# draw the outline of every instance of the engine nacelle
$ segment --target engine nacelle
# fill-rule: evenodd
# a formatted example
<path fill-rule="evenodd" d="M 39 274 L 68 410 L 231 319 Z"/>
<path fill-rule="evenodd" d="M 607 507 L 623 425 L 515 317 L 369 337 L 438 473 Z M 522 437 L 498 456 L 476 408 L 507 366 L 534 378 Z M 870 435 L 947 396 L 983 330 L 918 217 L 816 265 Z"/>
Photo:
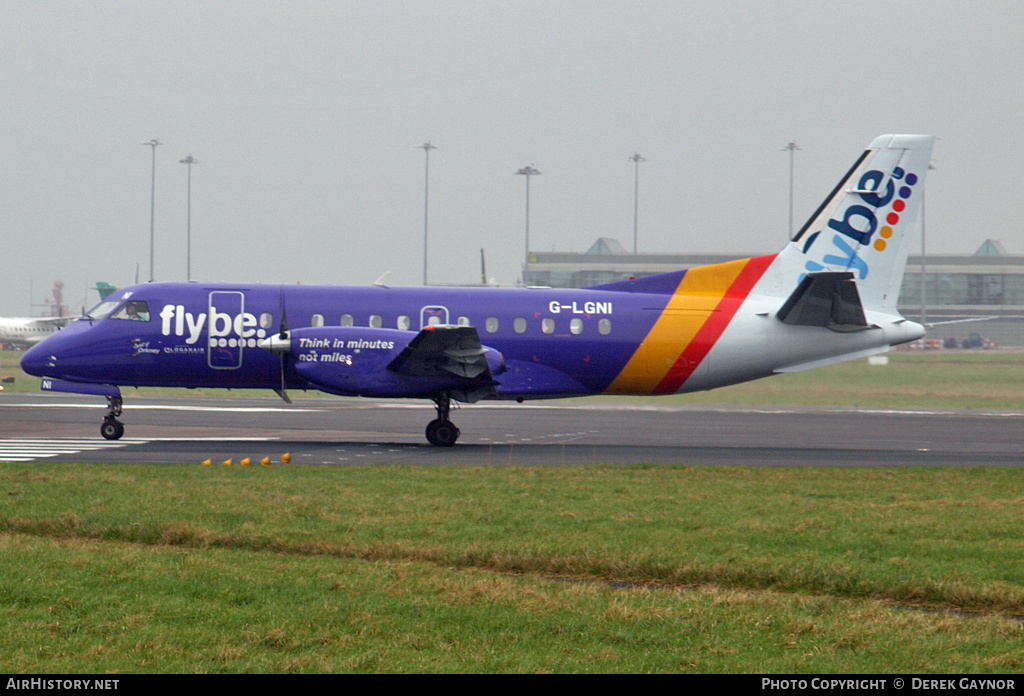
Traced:
<path fill-rule="evenodd" d="M 338 395 L 374 397 L 430 397 L 440 392 L 463 392 L 473 394 L 483 390 L 493 390 L 493 376 L 504 371 L 504 359 L 498 351 L 481 346 L 475 330 L 468 327 L 437 326 L 420 332 L 362 327 L 315 327 L 295 329 L 284 335 L 272 336 L 260 342 L 260 347 L 286 355 L 291 370 L 318 389 Z"/>

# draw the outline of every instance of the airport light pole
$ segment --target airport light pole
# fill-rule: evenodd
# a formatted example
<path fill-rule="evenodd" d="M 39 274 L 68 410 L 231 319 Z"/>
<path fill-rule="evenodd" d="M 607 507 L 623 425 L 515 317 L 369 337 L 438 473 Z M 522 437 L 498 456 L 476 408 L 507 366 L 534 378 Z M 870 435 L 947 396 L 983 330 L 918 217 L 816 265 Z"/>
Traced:
<path fill-rule="evenodd" d="M 155 211 L 155 150 L 157 146 L 162 144 L 158 138 L 152 138 L 151 140 L 141 144 L 152 147 L 151 197 L 151 214 L 150 237 L 150 274 L 149 281 L 154 282 L 154 233 Z"/>
<path fill-rule="evenodd" d="M 792 242 L 793 236 L 793 197 L 794 179 L 793 175 L 794 167 L 794 152 L 801 149 L 795 141 L 790 141 L 781 151 L 789 151 L 790 155 L 789 197 L 789 229 L 788 240 Z"/>
<path fill-rule="evenodd" d="M 429 151 L 438 148 L 428 141 L 421 145 L 416 147 L 425 151 L 425 175 L 424 198 L 424 239 L 423 262 L 423 285 L 426 286 L 428 282 L 428 212 L 429 188 Z"/>
<path fill-rule="evenodd" d="M 529 223 L 530 217 L 529 213 L 530 191 L 530 177 L 542 173 L 531 164 L 518 170 L 515 175 L 521 175 L 526 177 L 526 185 L 525 190 L 526 194 L 525 223 L 525 262 L 523 276 L 523 285 L 527 286 L 527 277 L 529 269 Z"/>
<path fill-rule="evenodd" d="M 920 273 L 921 293 L 921 325 L 925 326 L 927 321 L 926 298 L 926 263 L 925 240 L 925 215 L 926 189 L 922 189 L 922 196 L 921 219 L 921 269 Z M 932 170 L 936 170 L 935 166 L 930 162 L 927 169 Z"/>
<path fill-rule="evenodd" d="M 187 280 L 192 281 L 191 274 L 191 171 L 192 165 L 200 163 L 190 154 L 179 162 L 187 165 L 188 170 L 187 181 Z"/>
<path fill-rule="evenodd" d="M 627 159 L 635 163 L 634 198 L 634 238 L 633 253 L 635 257 L 638 252 L 638 185 L 639 163 L 647 161 L 644 157 L 635 152 L 633 156 Z"/>

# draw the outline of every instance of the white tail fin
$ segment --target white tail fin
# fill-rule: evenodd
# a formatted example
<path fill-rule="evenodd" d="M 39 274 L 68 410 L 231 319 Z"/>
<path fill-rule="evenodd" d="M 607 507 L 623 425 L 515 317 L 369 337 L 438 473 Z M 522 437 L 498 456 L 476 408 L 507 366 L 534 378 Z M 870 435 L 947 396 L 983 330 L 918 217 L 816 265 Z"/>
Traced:
<path fill-rule="evenodd" d="M 912 237 L 918 222 L 934 137 L 925 135 L 883 135 L 874 140 L 779 257 L 780 266 L 795 285 L 805 274 L 822 271 L 848 271 L 853 272 L 864 308 L 895 311 Z"/>

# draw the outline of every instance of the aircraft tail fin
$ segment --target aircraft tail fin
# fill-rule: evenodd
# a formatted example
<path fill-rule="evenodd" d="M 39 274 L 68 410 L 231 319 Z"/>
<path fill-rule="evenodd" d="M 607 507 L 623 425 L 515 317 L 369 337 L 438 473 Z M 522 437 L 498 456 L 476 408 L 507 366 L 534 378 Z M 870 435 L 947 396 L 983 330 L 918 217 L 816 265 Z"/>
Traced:
<path fill-rule="evenodd" d="M 114 286 L 106 282 L 100 281 L 96 283 L 96 288 L 100 296 L 101 301 L 106 299 L 106 298 L 118 289 Z"/>
<path fill-rule="evenodd" d="M 777 260 L 782 273 L 798 284 L 814 274 L 852 273 L 864 308 L 895 311 L 913 234 L 918 222 L 935 137 L 926 135 L 883 135 L 874 140 L 779 256 Z"/>

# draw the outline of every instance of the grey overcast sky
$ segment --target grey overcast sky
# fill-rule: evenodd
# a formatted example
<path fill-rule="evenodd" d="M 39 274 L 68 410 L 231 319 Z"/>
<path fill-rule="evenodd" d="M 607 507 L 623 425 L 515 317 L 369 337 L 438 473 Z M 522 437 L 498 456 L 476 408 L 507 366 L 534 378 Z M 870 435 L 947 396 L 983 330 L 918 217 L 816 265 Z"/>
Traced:
<path fill-rule="evenodd" d="M 200 160 L 192 169 L 193 278 L 212 281 L 367 284 L 390 270 L 389 283 L 409 286 L 422 281 L 424 143 L 430 141 L 429 283 L 478 283 L 481 248 L 485 249 L 488 275 L 503 285 L 517 282 L 523 261 L 525 182 L 515 171 L 531 163 L 543 173 L 530 181 L 531 248 L 583 252 L 601 235 L 632 245 L 634 152 L 640 152 L 640 251 L 766 253 L 782 248 L 788 229 L 789 141 L 795 141 L 795 223 L 798 228 L 867 144 L 880 133 L 912 132 L 938 135 L 926 202 L 929 253 L 971 253 L 987 238 L 1000 239 L 1010 253 L 1024 254 L 1020 222 L 1024 153 L 1024 4 L 1018 0 L 688 1 L 539 0 L 127 1 L 7 0 L 0 5 L 0 315 L 26 315 L 59 278 L 73 312 L 97 301 L 96 281 L 125 285 L 149 277 L 151 149 L 142 144 L 156 136 L 155 279 L 184 280 L 186 266 L 186 154 Z"/>

